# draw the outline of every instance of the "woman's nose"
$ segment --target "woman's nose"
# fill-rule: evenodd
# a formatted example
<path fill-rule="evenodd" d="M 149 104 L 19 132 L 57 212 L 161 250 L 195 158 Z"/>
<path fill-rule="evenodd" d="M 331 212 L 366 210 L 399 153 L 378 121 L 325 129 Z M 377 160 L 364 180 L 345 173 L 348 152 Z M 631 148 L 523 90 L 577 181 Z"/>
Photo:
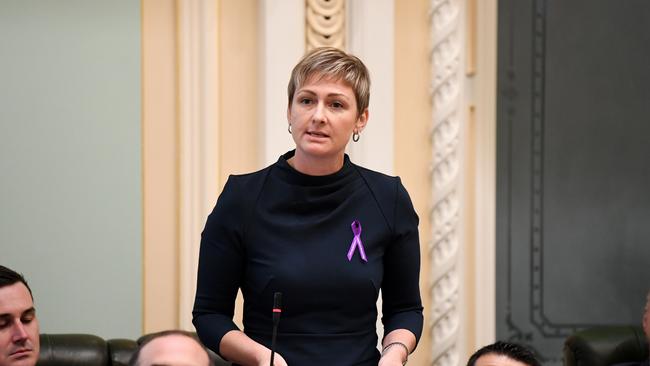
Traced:
<path fill-rule="evenodd" d="M 312 116 L 312 122 L 316 123 L 320 123 L 325 122 L 326 117 L 325 114 L 325 107 L 324 103 L 319 102 L 314 109 L 314 112 Z"/>

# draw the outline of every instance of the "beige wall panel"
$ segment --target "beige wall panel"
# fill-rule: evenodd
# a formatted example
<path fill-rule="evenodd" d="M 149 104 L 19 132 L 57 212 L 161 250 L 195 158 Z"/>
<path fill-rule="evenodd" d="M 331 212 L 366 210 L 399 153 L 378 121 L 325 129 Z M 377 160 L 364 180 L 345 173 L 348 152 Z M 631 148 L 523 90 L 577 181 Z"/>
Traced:
<path fill-rule="evenodd" d="M 287 0 L 275 1 L 259 0 L 259 30 L 259 55 L 258 59 L 259 75 L 259 121 L 257 132 L 261 163 L 265 166 L 275 163 L 280 155 L 296 146 L 287 130 L 287 84 L 292 70 L 297 61 L 303 56 L 305 49 L 305 0 Z"/>
<path fill-rule="evenodd" d="M 143 123 L 144 225 L 144 264 L 143 328 L 144 333 L 178 327 L 178 273 L 177 252 L 178 230 L 178 169 L 177 159 L 178 149 L 176 117 L 176 60 L 175 37 L 175 2 L 171 0 L 142 0 L 142 31 Z"/>
<path fill-rule="evenodd" d="M 259 59 L 258 44 L 258 0 L 241 0 L 237 1 L 220 1 L 220 53 L 219 60 L 221 81 L 220 86 L 220 110 L 219 125 L 220 131 L 219 172 L 220 192 L 230 174 L 248 173 L 259 169 L 261 165 L 260 159 L 261 153 L 258 142 L 258 131 L 260 123 L 258 116 L 259 87 L 258 80 Z M 234 320 L 242 328 L 243 301 L 240 291 L 236 303 Z"/>
<path fill-rule="evenodd" d="M 495 317 L 496 311 L 495 294 L 496 290 L 495 265 L 496 236 L 495 232 L 496 222 L 496 119 L 497 35 L 497 0 L 476 0 L 476 71 L 473 100 L 475 107 L 474 129 L 475 147 L 472 153 L 474 157 L 474 221 L 475 237 L 474 306 L 473 310 L 475 323 L 474 346 L 478 347 L 494 342 L 496 335 Z"/>
<path fill-rule="evenodd" d="M 179 179 L 179 328 L 187 330 L 194 330 L 191 320 L 196 287 L 199 251 L 202 231 L 207 217 L 212 210 L 218 195 L 219 148 L 218 125 L 219 112 L 218 31 L 218 0 L 176 1 L 178 75 Z"/>
<path fill-rule="evenodd" d="M 223 187 L 229 174 L 237 174 L 250 172 L 260 168 L 258 141 L 258 61 L 258 11 L 257 0 L 220 1 L 220 74 L 221 78 L 220 91 L 220 149 L 219 153 L 220 165 L 220 182 Z M 278 122 L 278 128 L 282 128 L 283 124 Z"/>
<path fill-rule="evenodd" d="M 178 99 L 181 92 L 178 83 L 177 7 L 176 0 L 143 0 L 143 136 L 145 206 L 144 287 L 144 332 L 179 327 L 179 246 L 179 180 Z M 258 69 L 258 56 L 257 31 L 258 13 L 257 0 L 219 1 L 218 78 L 218 117 L 216 121 L 218 141 L 216 155 L 219 192 L 229 175 L 258 170 L 260 152 L 256 142 L 258 121 L 257 101 L 258 97 L 257 73 Z M 214 202 L 205 203 L 212 206 Z"/>
<path fill-rule="evenodd" d="M 425 320 L 423 333 L 417 349 L 409 359 L 409 365 L 426 365 L 431 363 L 431 338 L 429 320 L 426 315 L 430 307 L 429 284 L 430 257 L 427 250 L 431 235 L 429 213 L 431 198 L 430 166 L 432 149 L 430 140 L 431 108 L 429 89 L 430 74 L 429 57 L 429 0 L 414 0 L 412 1 L 395 1 L 395 173 L 401 177 L 406 188 L 420 217 L 419 227 L 422 259 L 420 282 L 423 304 L 425 308 Z"/>
<path fill-rule="evenodd" d="M 367 168 L 387 174 L 394 174 L 394 141 L 395 117 L 394 102 L 395 90 L 394 57 L 395 53 L 394 36 L 395 5 L 393 0 L 355 0 L 347 3 L 348 18 L 347 25 L 347 51 L 359 57 L 367 67 L 371 77 L 370 98 L 368 124 L 361 134 L 360 141 L 348 144 L 347 150 L 353 162 Z"/>

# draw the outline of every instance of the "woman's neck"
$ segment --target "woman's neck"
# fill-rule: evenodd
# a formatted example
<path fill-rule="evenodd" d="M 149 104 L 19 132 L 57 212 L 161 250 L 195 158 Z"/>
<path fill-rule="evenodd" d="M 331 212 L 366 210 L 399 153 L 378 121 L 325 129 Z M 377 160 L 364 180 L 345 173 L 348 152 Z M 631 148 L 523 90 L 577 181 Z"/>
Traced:
<path fill-rule="evenodd" d="M 300 154 L 297 149 L 295 155 L 286 162 L 294 169 L 303 174 L 314 176 L 320 176 L 329 175 L 338 172 L 343 167 L 344 159 L 344 153 L 331 157 L 323 157 L 317 158 Z"/>

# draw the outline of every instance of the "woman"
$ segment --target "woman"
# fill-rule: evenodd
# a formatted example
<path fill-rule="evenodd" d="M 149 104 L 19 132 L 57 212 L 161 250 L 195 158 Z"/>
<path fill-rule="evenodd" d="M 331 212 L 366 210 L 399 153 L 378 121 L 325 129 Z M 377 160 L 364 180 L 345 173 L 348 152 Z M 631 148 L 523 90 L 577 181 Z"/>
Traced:
<path fill-rule="evenodd" d="M 235 364 L 265 366 L 270 364 L 273 298 L 275 292 L 283 293 L 282 319 L 279 325 L 274 366 L 402 365 L 414 349 L 422 329 L 422 309 L 418 285 L 419 263 L 418 219 L 407 193 L 397 177 L 391 177 L 353 165 L 344 151 L 350 138 L 357 141 L 368 120 L 369 76 L 365 65 L 357 58 L 334 48 L 318 48 L 307 54 L 294 68 L 288 88 L 288 129 L 296 145 L 295 150 L 285 154 L 274 164 L 258 172 L 229 178 L 213 212 L 208 218 L 202 237 L 193 322 L 201 339 L 207 346 Z M 376 302 L 381 287 L 382 292 L 384 329 L 383 352 L 378 351 L 375 325 L 377 317 Z M 235 297 L 240 287 L 244 297 L 244 333 L 232 321 Z"/>

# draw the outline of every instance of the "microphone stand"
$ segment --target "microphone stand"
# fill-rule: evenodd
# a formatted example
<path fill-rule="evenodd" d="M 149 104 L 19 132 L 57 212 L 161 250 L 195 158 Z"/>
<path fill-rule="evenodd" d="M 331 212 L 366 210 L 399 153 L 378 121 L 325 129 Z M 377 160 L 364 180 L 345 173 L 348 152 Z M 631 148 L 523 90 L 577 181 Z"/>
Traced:
<path fill-rule="evenodd" d="M 277 334 L 277 329 L 279 324 L 281 312 L 282 293 L 278 292 L 274 293 L 273 319 L 272 340 L 271 347 L 271 351 L 270 366 L 274 366 L 274 358 L 276 342 Z"/>

